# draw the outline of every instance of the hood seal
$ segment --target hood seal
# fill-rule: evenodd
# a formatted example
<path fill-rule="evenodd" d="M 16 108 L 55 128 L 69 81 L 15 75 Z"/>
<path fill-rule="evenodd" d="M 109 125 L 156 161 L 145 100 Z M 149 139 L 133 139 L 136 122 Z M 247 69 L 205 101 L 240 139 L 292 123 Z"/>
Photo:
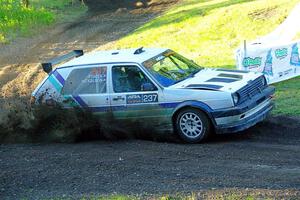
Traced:
<path fill-rule="evenodd" d="M 223 69 L 216 69 L 216 71 L 230 72 L 241 73 L 249 73 L 249 71 L 237 70 Z"/>

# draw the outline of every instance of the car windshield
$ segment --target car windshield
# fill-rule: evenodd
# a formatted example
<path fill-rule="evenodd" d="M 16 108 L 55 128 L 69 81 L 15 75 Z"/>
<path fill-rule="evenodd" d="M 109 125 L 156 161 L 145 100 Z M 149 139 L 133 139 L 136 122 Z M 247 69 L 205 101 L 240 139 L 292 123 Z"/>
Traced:
<path fill-rule="evenodd" d="M 191 77 L 198 72 L 203 68 L 199 66 L 192 61 L 191 61 L 176 53 L 172 51 L 169 50 L 144 62 L 143 64 L 147 70 L 151 73 L 158 82 L 165 87 L 167 87 L 173 85 L 190 77 Z"/>

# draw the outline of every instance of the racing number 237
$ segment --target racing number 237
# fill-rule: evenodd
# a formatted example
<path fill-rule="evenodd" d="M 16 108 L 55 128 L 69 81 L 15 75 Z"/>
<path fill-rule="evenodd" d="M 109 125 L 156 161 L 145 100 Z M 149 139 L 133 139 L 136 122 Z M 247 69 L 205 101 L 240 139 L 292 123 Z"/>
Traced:
<path fill-rule="evenodd" d="M 158 95 L 156 94 L 144 94 L 142 98 L 144 103 L 157 102 L 158 100 Z"/>

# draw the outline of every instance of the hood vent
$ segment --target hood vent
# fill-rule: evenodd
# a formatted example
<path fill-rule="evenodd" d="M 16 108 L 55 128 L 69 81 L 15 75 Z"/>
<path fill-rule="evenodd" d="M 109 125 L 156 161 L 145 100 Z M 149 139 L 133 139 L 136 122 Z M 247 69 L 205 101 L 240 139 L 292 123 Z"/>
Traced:
<path fill-rule="evenodd" d="M 243 76 L 238 74 L 232 74 L 222 73 L 217 76 L 219 77 L 232 78 L 242 80 Z"/>
<path fill-rule="evenodd" d="M 225 78 L 212 78 L 204 82 L 219 82 L 226 83 L 230 83 L 238 81 L 237 79 Z"/>

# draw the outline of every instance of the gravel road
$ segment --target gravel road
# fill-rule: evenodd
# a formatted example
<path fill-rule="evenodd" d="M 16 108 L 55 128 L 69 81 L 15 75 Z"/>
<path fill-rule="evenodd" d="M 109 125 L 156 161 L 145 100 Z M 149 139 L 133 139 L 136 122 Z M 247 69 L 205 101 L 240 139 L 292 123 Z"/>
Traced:
<path fill-rule="evenodd" d="M 73 144 L 8 144 L 0 146 L 0 199 L 18 199 L 22 198 L 37 199 L 55 197 L 80 197 L 88 195 L 104 195 L 116 193 L 121 194 L 159 194 L 179 192 L 190 192 L 215 188 L 243 188 L 276 189 L 282 190 L 289 189 L 300 191 L 300 123 L 299 119 L 283 117 L 273 117 L 241 134 L 218 136 L 203 144 L 188 145 L 177 142 L 171 138 L 164 141 L 136 140 L 132 139 L 126 140 L 84 142 Z"/>

